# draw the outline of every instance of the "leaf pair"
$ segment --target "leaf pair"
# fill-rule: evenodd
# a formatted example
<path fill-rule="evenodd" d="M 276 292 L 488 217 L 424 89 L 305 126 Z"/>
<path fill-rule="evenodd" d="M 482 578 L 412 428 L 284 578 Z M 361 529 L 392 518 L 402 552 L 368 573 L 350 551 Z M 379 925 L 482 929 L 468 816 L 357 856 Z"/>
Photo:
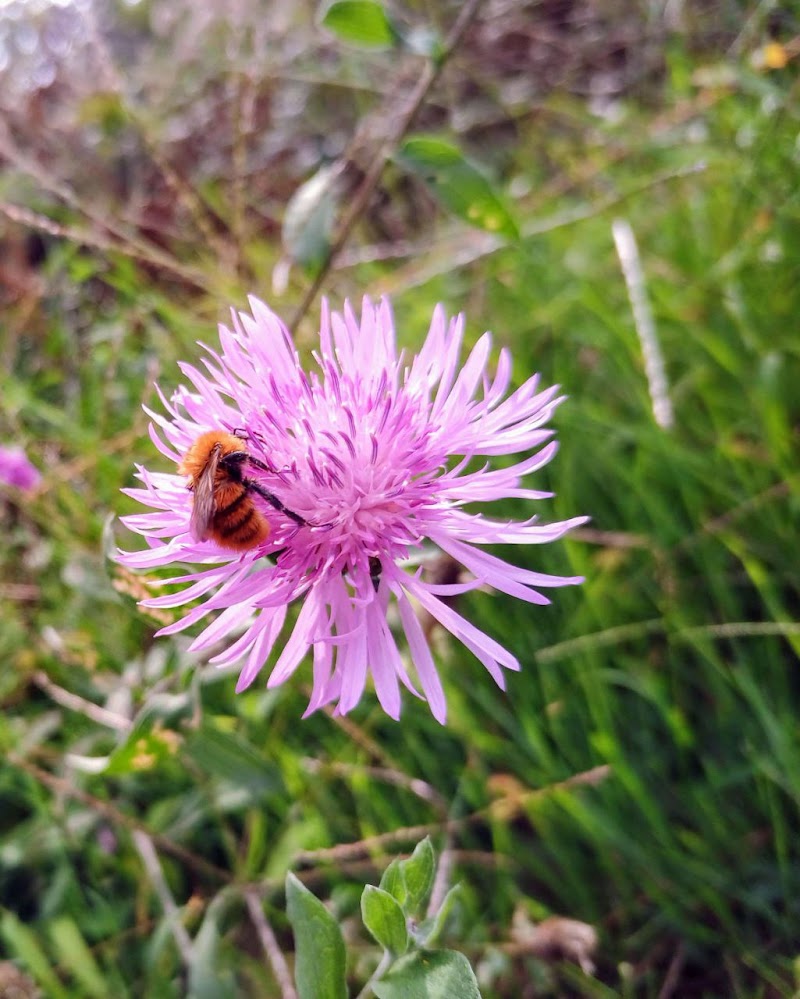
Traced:
<path fill-rule="evenodd" d="M 422 911 L 434 884 L 436 863 L 431 841 L 427 838 L 419 843 L 410 857 L 391 861 L 378 886 L 367 885 L 362 893 L 361 912 L 365 927 L 384 951 L 378 978 L 370 983 L 373 994 L 381 999 L 481 999 L 477 982 L 467 959 L 457 951 L 430 949 L 440 932 L 456 897 L 457 885 L 449 891 L 438 911 L 422 919 Z M 287 911 L 295 936 L 295 980 L 300 999 L 347 999 L 345 944 L 334 915 L 290 872 L 286 880 Z"/>

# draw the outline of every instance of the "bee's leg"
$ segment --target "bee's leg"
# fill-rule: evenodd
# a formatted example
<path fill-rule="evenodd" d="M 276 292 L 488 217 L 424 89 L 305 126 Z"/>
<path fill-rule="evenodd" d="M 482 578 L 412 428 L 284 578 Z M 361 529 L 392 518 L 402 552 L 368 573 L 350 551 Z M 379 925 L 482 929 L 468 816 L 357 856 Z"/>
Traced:
<path fill-rule="evenodd" d="M 236 427 L 231 430 L 231 434 L 236 437 L 245 442 L 251 439 L 257 439 L 264 447 L 264 439 L 260 434 L 254 431 L 250 431 L 246 428 L 242 427 Z"/>
<path fill-rule="evenodd" d="M 290 510 L 272 493 L 259 483 L 251 479 L 243 479 L 243 484 L 249 489 L 251 489 L 258 494 L 271 505 L 301 526 L 306 526 L 308 522 L 304 518 Z"/>
<path fill-rule="evenodd" d="M 273 474 L 275 474 L 275 469 L 269 466 L 264 462 L 248 453 L 247 452 L 246 458 L 247 462 L 260 470 Z"/>

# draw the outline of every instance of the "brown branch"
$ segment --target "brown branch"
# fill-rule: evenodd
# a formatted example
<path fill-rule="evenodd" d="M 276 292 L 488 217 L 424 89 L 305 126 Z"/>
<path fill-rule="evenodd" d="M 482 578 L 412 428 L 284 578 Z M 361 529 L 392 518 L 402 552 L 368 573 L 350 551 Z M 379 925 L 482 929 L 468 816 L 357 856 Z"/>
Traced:
<path fill-rule="evenodd" d="M 606 779 L 611 773 L 609 765 L 599 765 L 588 770 L 574 774 L 564 780 L 543 787 L 523 791 L 517 794 L 500 797 L 484 808 L 465 816 L 443 822 L 437 822 L 403 828 L 365 838 L 356 842 L 339 844 L 333 847 L 309 851 L 297 851 L 293 862 L 311 864 L 329 862 L 338 863 L 403 843 L 417 842 L 426 836 L 441 833 L 451 834 L 494 817 L 498 811 L 512 807 L 517 811 L 536 799 L 576 786 L 596 784 Z"/>
<path fill-rule="evenodd" d="M 131 719 L 118 713 L 107 709 L 69 691 L 52 681 L 48 675 L 42 670 L 37 670 L 32 677 L 33 683 L 55 702 L 70 710 L 81 714 L 98 724 L 108 727 L 120 732 L 129 732 L 133 726 Z"/>
<path fill-rule="evenodd" d="M 258 893 L 251 888 L 244 893 L 247 909 L 265 954 L 281 992 L 282 999 L 297 999 L 297 993 L 293 985 L 291 973 L 271 926 L 267 920 Z"/>
<path fill-rule="evenodd" d="M 290 323 L 290 330 L 294 332 L 316 297 L 335 261 L 348 239 L 356 223 L 366 207 L 387 162 L 410 127 L 421 108 L 429 92 L 439 77 L 445 64 L 454 52 L 477 13 L 482 0 L 466 0 L 437 57 L 427 62 L 403 110 L 396 116 L 387 111 L 387 117 L 397 122 L 379 148 L 339 225 L 338 231 L 317 274 L 304 296 Z"/>
<path fill-rule="evenodd" d="M 182 264 L 168 254 L 133 237 L 113 230 L 109 224 L 105 225 L 106 230 L 112 233 L 113 238 L 101 231 L 99 227 L 92 230 L 77 226 L 59 224 L 47 216 L 13 203 L 0 201 L 0 213 L 11 221 L 28 228 L 106 253 L 117 253 L 135 260 L 160 268 L 203 291 L 207 291 L 207 281 L 200 271 Z M 70 206 L 85 212 L 80 204 Z"/>

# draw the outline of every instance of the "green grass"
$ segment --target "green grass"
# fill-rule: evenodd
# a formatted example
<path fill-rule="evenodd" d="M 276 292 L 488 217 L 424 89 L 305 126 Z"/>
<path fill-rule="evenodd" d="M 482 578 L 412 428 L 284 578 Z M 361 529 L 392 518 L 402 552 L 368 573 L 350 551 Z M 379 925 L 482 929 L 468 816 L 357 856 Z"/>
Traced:
<path fill-rule="evenodd" d="M 340 50 L 330 78 L 303 91 L 305 119 L 280 118 L 274 104 L 313 63 L 320 33 L 303 23 L 285 25 L 275 47 L 303 39 L 294 71 L 276 59 L 255 78 L 257 129 L 246 137 L 249 171 L 240 177 L 228 138 L 242 82 L 213 32 L 186 59 L 192 82 L 167 82 L 146 114 L 59 96 L 72 115 L 71 160 L 53 134 L 39 136 L 54 154 L 50 170 L 77 193 L 69 205 L 16 161 L 0 175 L 0 204 L 29 206 L 66 230 L 46 239 L 26 292 L 7 296 L 0 319 L 0 422 L 5 440 L 23 443 L 46 477 L 33 499 L 1 493 L 0 612 L 0 949 L 52 996 L 281 995 L 241 897 L 243 885 L 257 884 L 282 951 L 292 954 L 281 886 L 290 867 L 349 924 L 362 888 L 428 827 L 464 889 L 446 937 L 483 969 L 484 996 L 794 996 L 800 955 L 798 517 L 800 198 L 797 186 L 798 83 L 795 66 L 758 72 L 750 58 L 765 40 L 797 36 L 797 11 L 720 6 L 729 35 L 677 34 L 656 40 L 659 71 L 620 93 L 616 119 L 598 119 L 567 85 L 520 106 L 502 96 L 500 65 L 485 46 L 451 65 L 437 107 L 473 113 L 491 97 L 494 126 L 439 130 L 497 175 L 523 237 L 487 251 L 484 234 L 434 208 L 429 192 L 392 163 L 350 246 L 414 239 L 414 256 L 333 270 L 323 289 L 333 302 L 390 287 L 403 345 L 420 344 L 435 301 L 465 312 L 472 341 L 488 328 L 513 351 L 517 382 L 536 369 L 570 396 L 555 418 L 562 450 L 539 480 L 558 495 L 540 506 L 544 519 L 590 514 L 590 528 L 554 545 L 509 554 L 537 570 L 586 575 L 583 587 L 554 592 L 551 608 L 531 608 L 496 593 L 465 596 L 459 610 L 511 648 L 524 665 L 503 694 L 464 649 L 437 637 L 437 653 L 450 704 L 446 729 L 409 698 L 399 725 L 384 717 L 370 693 L 345 722 L 321 714 L 299 722 L 309 692 L 307 668 L 280 690 L 234 694 L 234 677 L 187 653 L 187 637 L 153 639 L 159 623 L 135 606 L 145 584 L 113 564 L 114 547 L 136 545 L 115 518 L 136 508 L 119 490 L 133 483 L 134 463 L 164 467 L 147 436 L 141 401 L 158 409 L 154 379 L 168 392 L 180 381 L 177 360 L 194 360 L 228 310 L 255 290 L 288 319 L 309 280 L 296 266 L 284 296 L 270 294 L 283 203 L 316 164 L 289 158 L 340 128 L 346 136 L 377 107 L 371 88 L 393 78 L 395 54 Z M 636 235 L 676 413 L 668 432 L 654 421 L 636 330 L 611 232 L 613 219 L 626 218 Z M 512 912 L 520 905 L 536 920 L 552 913 L 592 923 L 601 935 L 594 979 L 571 966 L 509 951 Z M 132 233 L 129 208 L 152 184 L 154 228 Z M 360 937 L 349 950 L 354 987 L 369 974 L 370 945 Z M 165 198 L 164 162 L 185 178 L 185 200 Z M 169 124 L 188 120 L 201 152 L 170 141 Z M 202 141 L 201 112 L 220 129 L 220 152 Z M 110 179 L 127 154 L 130 201 Z M 297 334 L 304 349 L 313 343 L 316 304 Z M 8 248 L 32 230 L 8 223 L 0 233 Z M 193 963 L 181 954 L 178 920 L 193 943 Z M 285 156 L 254 155 L 269 135 Z M 110 770 L 93 774 L 87 760 L 108 755 Z M 527 504 L 509 500 L 502 513 L 525 517 Z M 113 240 L 99 217 L 131 231 Z M 159 865 L 142 852 L 141 833 L 150 837 Z M 20 147 L 34 141 L 11 116 Z M 85 145 L 87 121 L 103 141 Z M 114 713 L 98 720 L 90 704 Z M 453 12 L 434 4 L 445 25 Z"/>

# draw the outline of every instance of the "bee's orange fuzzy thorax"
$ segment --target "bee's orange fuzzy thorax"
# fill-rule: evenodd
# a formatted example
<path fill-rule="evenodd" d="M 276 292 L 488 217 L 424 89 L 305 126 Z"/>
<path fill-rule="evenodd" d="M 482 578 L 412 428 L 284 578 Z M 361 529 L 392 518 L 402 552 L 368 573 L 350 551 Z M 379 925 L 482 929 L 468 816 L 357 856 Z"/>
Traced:
<path fill-rule="evenodd" d="M 192 481 L 196 480 L 208 463 L 215 446 L 219 446 L 222 456 L 246 449 L 244 441 L 234 435 L 222 430 L 210 430 L 200 435 L 194 442 L 184 456 L 178 467 L 178 472 L 190 477 Z"/>

